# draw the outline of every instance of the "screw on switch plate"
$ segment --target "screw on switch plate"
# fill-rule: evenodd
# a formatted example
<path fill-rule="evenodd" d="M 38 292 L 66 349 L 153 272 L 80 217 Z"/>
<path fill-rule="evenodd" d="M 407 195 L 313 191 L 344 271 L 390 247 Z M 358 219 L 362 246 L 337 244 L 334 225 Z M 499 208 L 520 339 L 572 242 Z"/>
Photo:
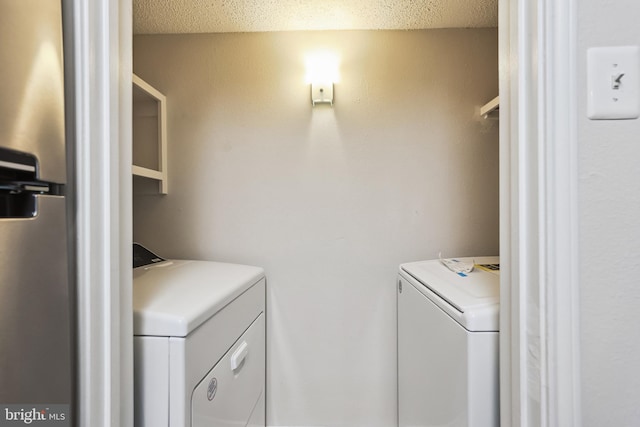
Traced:
<path fill-rule="evenodd" d="M 587 54 L 587 65 L 588 97 L 587 114 L 590 119 L 599 120 L 622 119 L 637 119 L 640 114 L 640 48 L 636 46 L 625 46 L 621 47 L 609 47 L 589 48 Z"/>

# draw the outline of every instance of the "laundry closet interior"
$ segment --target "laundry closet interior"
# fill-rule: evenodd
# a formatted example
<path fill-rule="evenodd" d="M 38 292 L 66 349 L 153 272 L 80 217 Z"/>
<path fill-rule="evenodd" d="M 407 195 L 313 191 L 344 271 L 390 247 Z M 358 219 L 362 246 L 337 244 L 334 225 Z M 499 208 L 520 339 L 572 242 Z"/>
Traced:
<path fill-rule="evenodd" d="M 499 123 L 493 112 L 484 118 L 479 109 L 498 95 L 498 54 L 497 1 L 411 2 L 218 2 L 133 0 L 134 135 L 133 239 L 164 258 L 214 261 L 263 267 L 266 277 L 266 424 L 270 426 L 397 426 L 397 320 L 396 301 L 398 266 L 402 263 L 448 257 L 499 255 Z M 317 66 L 330 68 L 334 102 L 312 105 L 310 75 Z"/>

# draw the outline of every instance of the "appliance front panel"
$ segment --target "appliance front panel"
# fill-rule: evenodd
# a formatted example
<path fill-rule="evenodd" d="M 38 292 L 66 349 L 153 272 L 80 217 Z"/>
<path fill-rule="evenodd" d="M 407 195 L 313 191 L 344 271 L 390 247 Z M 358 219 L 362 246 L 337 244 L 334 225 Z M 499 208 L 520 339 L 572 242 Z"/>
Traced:
<path fill-rule="evenodd" d="M 408 281 L 400 276 L 398 283 L 398 382 L 399 427 L 497 427 L 499 423 L 498 358 L 498 332 L 468 332 Z"/>
<path fill-rule="evenodd" d="M 468 352 L 467 339 L 468 332 L 446 314 L 442 310 L 405 280 L 401 278 L 402 292 L 398 291 L 398 387 L 399 427 L 427 426 L 467 427 L 468 412 L 467 385 L 468 374 L 466 361 Z"/>
<path fill-rule="evenodd" d="M 192 399 L 192 427 L 226 427 L 245 426 L 251 421 L 255 426 L 256 419 L 260 419 L 259 414 L 255 414 L 254 410 L 264 406 L 259 400 L 264 399 L 265 375 L 265 331 L 264 314 L 261 314 L 225 355 L 197 386 L 193 392 Z"/>
<path fill-rule="evenodd" d="M 246 291 L 234 301 L 229 304 L 185 338 L 170 337 L 170 427 L 192 426 L 192 397 L 193 391 L 203 379 L 247 330 L 265 311 L 265 293 L 266 281 L 263 277 L 259 282 Z M 261 354 L 264 360 L 265 354 Z M 255 351 L 251 354 L 256 355 Z"/>
<path fill-rule="evenodd" d="M 30 219 L 0 219 L 0 403 L 33 403 L 70 404 L 72 384 L 72 337 L 70 294 L 68 279 L 67 240 L 65 222 L 65 201 L 63 197 L 38 196 L 39 215 Z"/>
<path fill-rule="evenodd" d="M 60 0 L 5 0 L 0 3 L 0 38 L 2 45 L 0 52 L 0 146 L 32 154 L 38 159 L 38 179 L 58 183 L 66 183 L 65 158 L 64 90 L 62 46 L 62 16 Z"/>
<path fill-rule="evenodd" d="M 259 397 L 248 422 L 245 427 L 265 427 L 266 423 L 266 411 L 265 407 L 266 403 L 265 401 L 264 392 Z"/>

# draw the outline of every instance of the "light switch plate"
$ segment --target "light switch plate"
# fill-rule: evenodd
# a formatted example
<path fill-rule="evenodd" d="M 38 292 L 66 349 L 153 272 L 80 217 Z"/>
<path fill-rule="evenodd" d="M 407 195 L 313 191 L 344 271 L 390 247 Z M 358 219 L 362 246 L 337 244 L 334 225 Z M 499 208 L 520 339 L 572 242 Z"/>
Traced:
<path fill-rule="evenodd" d="M 624 46 L 620 47 L 601 47 L 587 49 L 587 65 L 588 99 L 587 112 L 588 118 L 595 120 L 637 119 L 640 114 L 640 99 L 639 95 L 640 73 L 640 48 L 636 46 Z"/>

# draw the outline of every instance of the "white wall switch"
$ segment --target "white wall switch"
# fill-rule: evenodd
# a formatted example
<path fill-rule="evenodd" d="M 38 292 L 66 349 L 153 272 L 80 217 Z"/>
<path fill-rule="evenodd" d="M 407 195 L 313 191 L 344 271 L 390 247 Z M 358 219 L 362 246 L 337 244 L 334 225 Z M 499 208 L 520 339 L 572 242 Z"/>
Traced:
<path fill-rule="evenodd" d="M 636 46 L 625 46 L 621 47 L 601 47 L 587 49 L 587 67 L 588 99 L 587 112 L 588 118 L 595 120 L 622 119 L 637 119 L 640 115 L 640 98 L 639 94 L 640 78 L 640 48 Z"/>

